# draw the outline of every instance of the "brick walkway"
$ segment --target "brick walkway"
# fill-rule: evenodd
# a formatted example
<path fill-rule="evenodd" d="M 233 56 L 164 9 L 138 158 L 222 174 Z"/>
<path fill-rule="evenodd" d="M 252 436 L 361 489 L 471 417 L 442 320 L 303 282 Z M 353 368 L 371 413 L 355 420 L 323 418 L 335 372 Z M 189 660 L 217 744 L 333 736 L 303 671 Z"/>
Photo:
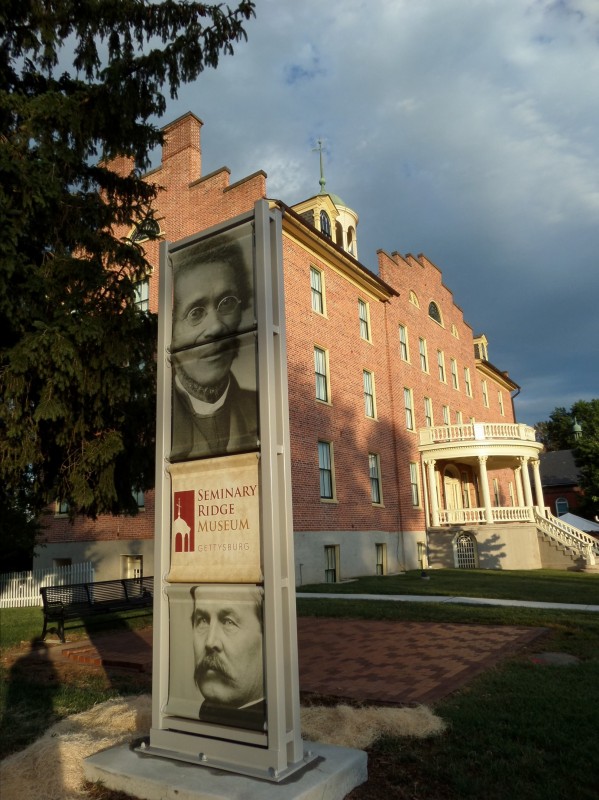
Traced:
<path fill-rule="evenodd" d="M 300 691 L 354 700 L 399 705 L 435 702 L 463 686 L 476 675 L 523 648 L 546 631 L 541 628 L 425 623 L 299 617 L 298 624 Z M 152 630 L 148 629 L 134 632 L 120 632 L 70 644 L 51 646 L 50 657 L 75 663 L 150 672 L 152 667 Z"/>

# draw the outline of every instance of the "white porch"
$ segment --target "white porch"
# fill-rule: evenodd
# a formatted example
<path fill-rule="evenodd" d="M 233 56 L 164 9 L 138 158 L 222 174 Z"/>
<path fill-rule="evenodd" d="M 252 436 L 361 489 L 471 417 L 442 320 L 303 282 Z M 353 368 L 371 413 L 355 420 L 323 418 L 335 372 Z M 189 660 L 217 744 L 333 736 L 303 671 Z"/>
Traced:
<path fill-rule="evenodd" d="M 419 431 L 419 448 L 423 464 L 427 527 L 437 528 L 444 525 L 489 524 L 523 522 L 534 523 L 535 513 L 545 514 L 538 456 L 543 446 L 535 440 L 535 429 L 522 424 L 490 423 L 473 423 L 462 425 L 428 427 Z M 493 474 L 507 469 L 512 472 L 513 480 L 508 482 L 509 496 L 502 503 L 498 502 L 499 483 L 492 492 L 490 482 Z M 535 502 L 529 471 L 529 465 L 533 473 Z M 501 491 L 505 494 L 506 486 L 502 484 Z"/>
<path fill-rule="evenodd" d="M 520 424 L 474 423 L 466 425 L 440 426 L 421 429 L 419 449 L 423 463 L 428 554 L 440 566 L 478 566 L 490 568 L 530 569 L 544 566 L 543 537 L 564 551 L 573 566 L 563 567 L 596 570 L 599 563 L 599 540 L 552 516 L 544 504 L 538 456 L 543 446 L 535 440 L 534 428 Z M 508 493 L 506 498 L 506 469 L 513 479 L 507 481 Z M 494 473 L 501 474 L 501 492 L 499 482 Z"/>

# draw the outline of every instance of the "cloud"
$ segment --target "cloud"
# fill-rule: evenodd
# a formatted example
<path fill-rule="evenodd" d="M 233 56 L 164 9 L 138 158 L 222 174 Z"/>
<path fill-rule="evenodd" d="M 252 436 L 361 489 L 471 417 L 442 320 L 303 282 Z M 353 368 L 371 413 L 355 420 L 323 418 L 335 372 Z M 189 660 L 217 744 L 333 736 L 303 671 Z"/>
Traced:
<path fill-rule="evenodd" d="M 203 119 L 202 144 L 205 173 L 227 163 L 234 181 L 260 168 L 268 173 L 268 194 L 293 204 L 319 191 L 319 156 L 312 151 L 318 138 L 324 139 L 326 188 L 344 198 L 359 214 L 358 242 L 361 261 L 373 268 L 377 248 L 425 253 L 439 266 L 467 320 L 491 339 L 493 360 L 524 387 L 517 405 L 526 422 L 548 415 L 555 406 L 599 390 L 599 312 L 599 136 L 599 4 L 592 0 L 451 0 L 353 0 L 327 5 L 311 0 L 290 4 L 274 0 L 257 0 L 257 18 L 247 25 L 248 39 L 214 71 L 203 73 L 196 85 L 183 88 L 164 121 L 190 109 Z"/>

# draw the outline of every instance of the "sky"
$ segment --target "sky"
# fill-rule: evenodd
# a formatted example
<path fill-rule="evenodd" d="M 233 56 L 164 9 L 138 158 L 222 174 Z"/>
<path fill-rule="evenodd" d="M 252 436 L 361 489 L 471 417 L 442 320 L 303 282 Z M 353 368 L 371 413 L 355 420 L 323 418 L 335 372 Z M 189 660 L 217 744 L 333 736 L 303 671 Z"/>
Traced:
<path fill-rule="evenodd" d="M 190 110 L 202 120 L 202 174 L 229 166 L 232 183 L 260 169 L 267 173 L 267 194 L 290 205 L 319 193 L 319 154 L 313 149 L 323 140 L 326 190 L 338 195 L 360 215 L 357 236 L 360 262 L 376 272 L 376 249 L 425 255 L 437 265 L 475 334 L 485 333 L 489 341 L 489 360 L 523 388 L 515 403 L 518 420 L 530 424 L 547 419 L 554 408 L 599 397 L 599 0 L 347 0 L 325 3 L 314 0 L 256 0 L 256 18 L 246 24 L 247 39 L 214 70 L 204 72 L 195 83 L 182 87 L 159 124 L 165 124 Z"/>

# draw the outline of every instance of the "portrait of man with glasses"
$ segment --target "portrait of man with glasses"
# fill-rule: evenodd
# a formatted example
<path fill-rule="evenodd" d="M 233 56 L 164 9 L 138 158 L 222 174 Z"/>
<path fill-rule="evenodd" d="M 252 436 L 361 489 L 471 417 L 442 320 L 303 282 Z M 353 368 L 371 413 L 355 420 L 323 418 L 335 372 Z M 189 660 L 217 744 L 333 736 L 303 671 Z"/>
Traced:
<path fill-rule="evenodd" d="M 234 236 L 229 233 L 212 237 L 173 253 L 173 324 L 171 350 L 174 373 L 173 386 L 172 438 L 171 461 L 177 461 L 249 451 L 257 448 L 258 426 L 256 375 L 255 325 L 251 236 L 251 226 L 242 226 L 247 229 L 245 236 Z"/>

